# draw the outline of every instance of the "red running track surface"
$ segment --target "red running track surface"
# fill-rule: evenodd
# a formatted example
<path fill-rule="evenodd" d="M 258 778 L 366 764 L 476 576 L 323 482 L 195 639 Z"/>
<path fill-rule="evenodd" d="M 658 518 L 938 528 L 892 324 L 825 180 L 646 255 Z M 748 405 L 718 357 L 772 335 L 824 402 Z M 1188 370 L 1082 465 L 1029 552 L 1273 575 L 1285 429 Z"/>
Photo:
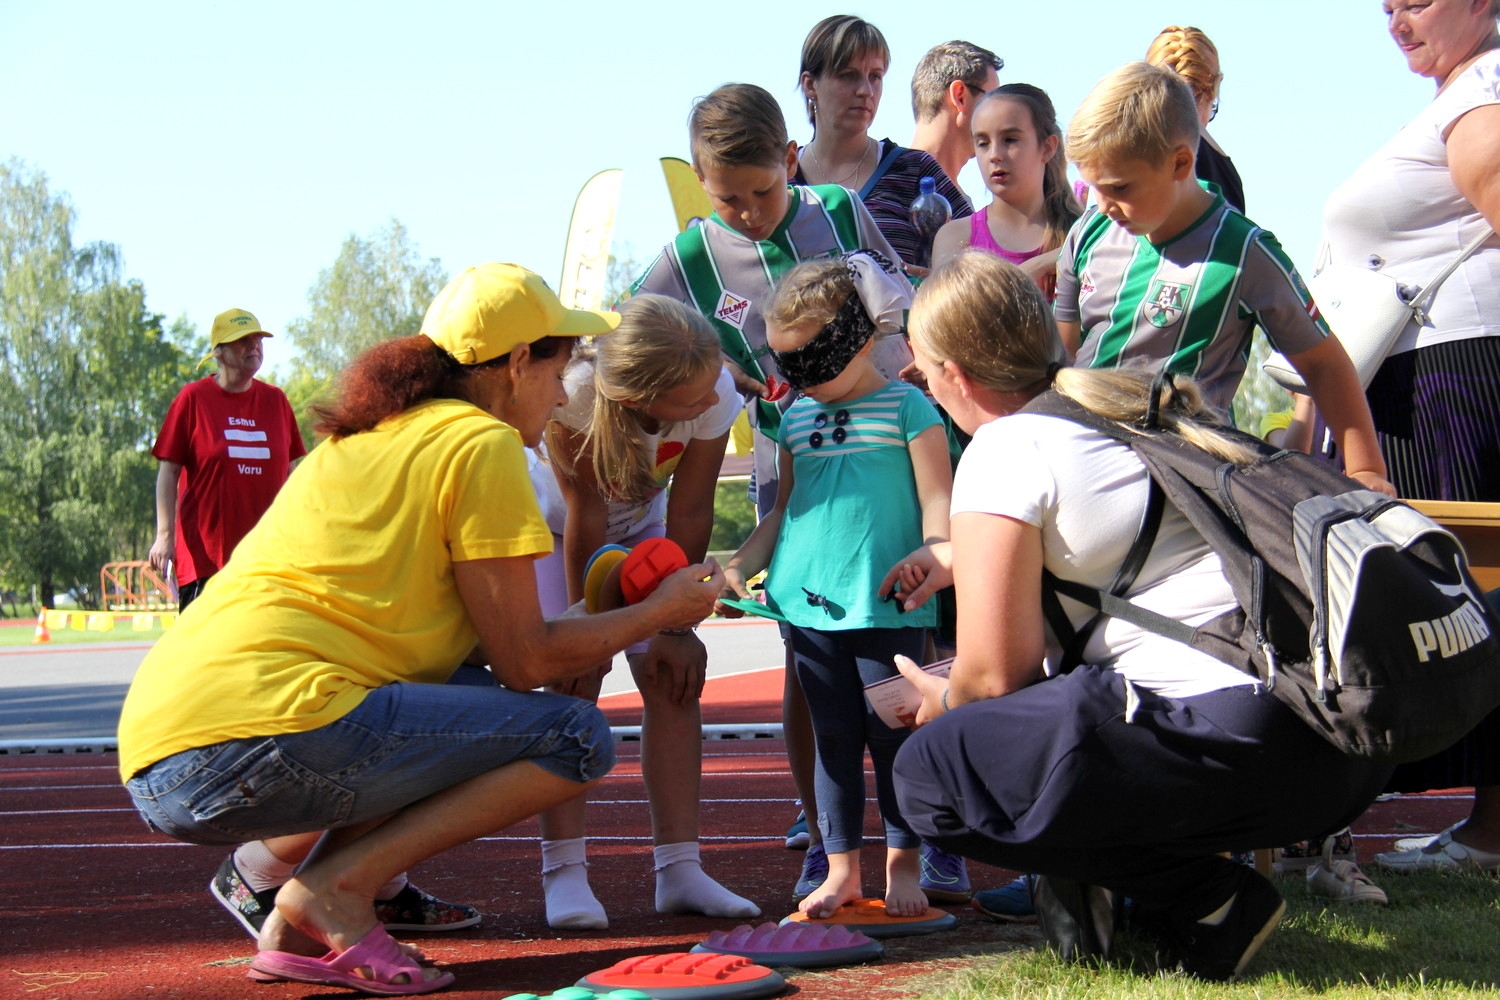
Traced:
<path fill-rule="evenodd" d="M 256 985 L 242 977 L 254 944 L 205 892 L 224 850 L 179 844 L 146 830 L 119 784 L 113 754 L 90 755 L 0 755 L 0 896 L 9 904 L 0 931 L 0 997 L 203 998 L 349 996 L 347 991 L 284 984 Z M 547 994 L 589 973 L 641 952 L 685 951 L 714 930 L 728 930 L 737 922 L 654 913 L 649 824 L 637 743 L 620 746 L 620 764 L 594 794 L 589 813 L 591 881 L 612 917 L 611 931 L 553 932 L 544 923 L 534 820 L 427 861 L 411 874 L 418 885 L 438 896 L 475 905 L 486 915 L 480 927 L 448 935 L 408 935 L 458 977 L 449 996 Z M 782 847 L 783 832 L 796 813 L 795 794 L 779 739 L 704 743 L 703 848 L 706 870 L 762 907 L 765 920 L 785 916 L 803 855 Z M 959 928 L 945 934 L 889 941 L 884 964 L 823 972 L 787 972 L 792 984 L 810 997 L 865 998 L 915 975 L 962 966 L 965 954 L 1035 946 L 1040 940 L 1033 926 L 1000 926 L 958 906 Z M 1439 830 L 1467 812 L 1467 795 L 1409 796 L 1374 806 L 1356 828 L 1362 858 L 1388 848 L 1392 838 Z M 779 717 L 781 672 L 774 670 L 712 680 L 705 694 L 704 722 L 769 722 Z M 639 724 L 639 699 L 620 695 L 604 703 L 615 725 Z M 971 874 L 977 887 L 1004 885 L 1014 874 L 973 864 Z M 867 834 L 879 836 L 873 801 L 867 812 Z"/>

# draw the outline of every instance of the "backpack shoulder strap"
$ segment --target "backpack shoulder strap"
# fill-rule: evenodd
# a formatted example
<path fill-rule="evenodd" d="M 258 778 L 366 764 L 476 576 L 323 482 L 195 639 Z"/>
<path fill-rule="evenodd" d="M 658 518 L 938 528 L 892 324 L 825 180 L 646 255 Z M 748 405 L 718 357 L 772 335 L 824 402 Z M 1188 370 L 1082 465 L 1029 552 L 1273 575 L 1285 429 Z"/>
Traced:
<path fill-rule="evenodd" d="M 879 182 L 890 169 L 906 148 L 892 143 L 858 193 L 861 200 L 867 198 Z"/>

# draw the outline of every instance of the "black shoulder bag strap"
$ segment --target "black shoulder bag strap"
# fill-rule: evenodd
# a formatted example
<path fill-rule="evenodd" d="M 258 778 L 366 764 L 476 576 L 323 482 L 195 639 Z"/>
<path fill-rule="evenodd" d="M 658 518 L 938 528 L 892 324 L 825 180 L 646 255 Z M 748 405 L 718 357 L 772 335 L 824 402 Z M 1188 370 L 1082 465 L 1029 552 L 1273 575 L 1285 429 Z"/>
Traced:
<path fill-rule="evenodd" d="M 1118 617 L 1153 631 L 1163 632 L 1156 619 L 1176 627 L 1168 635 L 1179 639 L 1184 629 L 1191 638 L 1192 630 L 1176 621 L 1139 608 L 1123 598 L 1141 571 L 1158 534 L 1165 503 L 1165 493 L 1148 469 L 1148 496 L 1140 527 L 1125 559 L 1108 589 L 1100 590 L 1072 581 L 1064 581 L 1044 569 L 1042 602 L 1044 615 L 1064 649 L 1057 673 L 1068 673 L 1082 662 L 1084 650 L 1093 633 L 1105 617 Z M 1052 404 L 1037 410 L 1074 420 L 1128 444 L 1128 438 L 1118 426 L 1071 400 L 1053 399 Z M 1144 425 L 1153 430 L 1159 427 L 1159 403 L 1163 387 L 1174 397 L 1176 392 L 1172 373 L 1163 368 L 1152 382 Z M 1060 593 L 1096 609 L 1097 613 L 1080 628 L 1074 629 L 1059 600 Z M 1138 615 L 1153 616 L 1150 624 L 1142 623 Z"/>
<path fill-rule="evenodd" d="M 1128 553 L 1106 592 L 1071 581 L 1065 581 L 1043 569 L 1042 610 L 1064 650 L 1057 673 L 1068 673 L 1082 662 L 1084 650 L 1094 631 L 1111 612 L 1101 601 L 1101 597 L 1114 597 L 1123 600 L 1123 596 L 1133 584 L 1144 565 L 1157 536 L 1165 505 L 1165 493 L 1155 480 L 1148 478 L 1148 496 L 1140 527 Z M 1059 592 L 1096 609 L 1098 613 L 1077 629 L 1073 627 L 1058 597 Z"/>

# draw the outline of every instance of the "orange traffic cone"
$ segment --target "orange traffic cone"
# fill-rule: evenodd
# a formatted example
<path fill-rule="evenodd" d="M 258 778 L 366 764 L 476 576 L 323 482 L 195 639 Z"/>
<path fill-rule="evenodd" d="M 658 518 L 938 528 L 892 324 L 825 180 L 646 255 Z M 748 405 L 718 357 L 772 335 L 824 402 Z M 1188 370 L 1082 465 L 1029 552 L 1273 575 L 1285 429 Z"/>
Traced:
<path fill-rule="evenodd" d="M 37 644 L 47 643 L 51 641 L 50 634 L 46 626 L 46 608 L 39 609 L 37 624 L 32 643 Z"/>

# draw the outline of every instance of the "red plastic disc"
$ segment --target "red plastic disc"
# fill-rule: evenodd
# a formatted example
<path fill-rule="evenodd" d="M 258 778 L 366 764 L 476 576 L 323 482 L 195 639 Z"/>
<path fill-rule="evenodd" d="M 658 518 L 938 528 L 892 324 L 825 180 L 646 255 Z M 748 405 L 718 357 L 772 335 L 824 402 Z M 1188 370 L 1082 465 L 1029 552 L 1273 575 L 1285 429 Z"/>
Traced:
<path fill-rule="evenodd" d="M 646 539 L 635 546 L 621 567 L 620 578 L 621 586 L 626 602 L 633 605 L 647 598 L 668 575 L 689 565 L 686 555 L 677 543 L 665 537 Z"/>
<path fill-rule="evenodd" d="M 577 985 L 600 992 L 619 989 L 638 990 L 660 1000 L 743 1000 L 776 995 L 785 989 L 785 980 L 777 973 L 737 955 L 677 952 L 644 956 L 623 960 L 608 968 L 585 976 Z"/>

